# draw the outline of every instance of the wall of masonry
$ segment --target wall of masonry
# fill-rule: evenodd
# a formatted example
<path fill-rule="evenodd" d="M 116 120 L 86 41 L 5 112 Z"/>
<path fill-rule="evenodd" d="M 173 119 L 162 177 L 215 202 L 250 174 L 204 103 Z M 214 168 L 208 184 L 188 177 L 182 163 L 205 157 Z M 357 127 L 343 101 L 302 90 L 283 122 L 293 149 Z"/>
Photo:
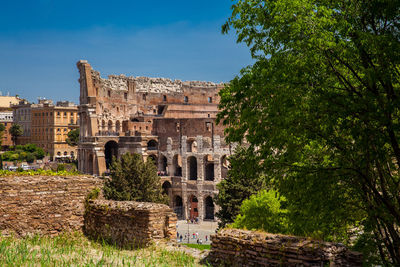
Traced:
<path fill-rule="evenodd" d="M 362 266 L 362 254 L 348 250 L 344 245 L 307 239 L 300 237 L 280 235 L 233 229 L 223 229 L 216 234 L 211 236 L 211 251 L 209 256 L 209 260 L 212 264 L 226 266 L 350 266 Z"/>
<path fill-rule="evenodd" d="M 4 234 L 9 234 L 13 233 L 19 236 L 24 236 L 28 234 L 36 234 L 55 235 L 64 231 L 70 231 L 79 230 L 83 227 L 84 204 L 84 200 L 87 194 L 94 188 L 102 186 L 102 180 L 89 176 L 14 176 L 12 177 L 0 177 L 0 231 Z"/>
<path fill-rule="evenodd" d="M 95 239 L 103 239 L 111 243 L 124 247 L 140 247 L 149 245 L 152 241 L 169 240 L 174 240 L 176 237 L 176 226 L 177 218 L 174 212 L 167 205 L 145 202 L 123 201 L 97 200 L 91 200 L 86 208 L 85 219 L 85 225 L 84 230 L 86 234 Z"/>

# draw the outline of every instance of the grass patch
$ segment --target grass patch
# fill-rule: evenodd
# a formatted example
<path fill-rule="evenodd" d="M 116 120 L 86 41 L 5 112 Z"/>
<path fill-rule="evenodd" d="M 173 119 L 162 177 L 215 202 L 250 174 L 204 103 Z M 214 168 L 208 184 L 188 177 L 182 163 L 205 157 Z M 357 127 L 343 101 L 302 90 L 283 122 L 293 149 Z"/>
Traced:
<path fill-rule="evenodd" d="M 207 244 L 197 244 L 183 243 L 182 245 L 192 248 L 198 249 L 200 250 L 204 250 L 208 249 L 209 250 L 211 249 L 211 245 Z"/>
<path fill-rule="evenodd" d="M 65 234 L 55 237 L 44 237 L 37 235 L 30 237 L 20 239 L 12 237 L 5 237 L 0 235 L 0 266 L 201 266 L 197 259 L 180 251 L 174 251 L 168 250 L 165 246 L 155 245 L 148 248 L 133 250 L 126 250 L 104 243 L 95 242 L 88 239 L 80 232 Z"/>

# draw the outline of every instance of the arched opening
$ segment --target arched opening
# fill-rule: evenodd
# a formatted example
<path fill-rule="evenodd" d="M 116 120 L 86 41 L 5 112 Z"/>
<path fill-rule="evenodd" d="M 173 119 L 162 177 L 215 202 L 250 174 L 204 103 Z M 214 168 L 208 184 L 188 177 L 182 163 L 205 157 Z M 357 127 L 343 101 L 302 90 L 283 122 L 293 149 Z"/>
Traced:
<path fill-rule="evenodd" d="M 221 164 L 220 162 L 221 170 L 221 178 L 224 179 L 227 177 L 228 167 L 228 163 L 229 165 L 227 158 L 227 156 L 225 155 L 221 157 Z"/>
<path fill-rule="evenodd" d="M 182 219 L 183 217 L 183 202 L 181 197 L 179 196 L 175 196 L 173 204 L 174 210 L 174 211 L 177 215 L 178 219 Z"/>
<path fill-rule="evenodd" d="M 187 159 L 188 163 L 189 180 L 197 180 L 197 159 L 193 156 L 192 156 Z"/>
<path fill-rule="evenodd" d="M 151 155 L 149 155 L 148 158 L 150 160 L 152 160 L 156 167 L 158 163 L 157 156 L 153 154 Z"/>
<path fill-rule="evenodd" d="M 157 141 L 153 140 L 149 140 L 151 141 L 148 141 L 147 146 L 147 150 L 157 150 L 158 146 L 158 145 Z"/>
<path fill-rule="evenodd" d="M 170 191 L 172 187 L 171 183 L 169 181 L 165 181 L 162 185 L 162 193 L 166 195 L 169 195 L 170 193 Z"/>
<path fill-rule="evenodd" d="M 187 143 L 187 152 L 197 152 L 197 142 L 194 140 L 189 140 Z"/>
<path fill-rule="evenodd" d="M 87 172 L 91 174 L 95 173 L 94 172 L 93 167 L 93 155 L 91 154 L 89 154 L 88 164 L 88 168 Z"/>
<path fill-rule="evenodd" d="M 192 195 L 189 200 L 190 205 L 189 208 L 190 219 L 194 219 L 198 217 L 198 201 L 197 197 Z"/>
<path fill-rule="evenodd" d="M 167 170 L 167 158 L 163 155 L 160 156 L 159 168 L 158 168 L 161 175 L 163 176 L 168 175 Z"/>
<path fill-rule="evenodd" d="M 182 157 L 178 154 L 173 157 L 174 176 L 182 176 Z"/>
<path fill-rule="evenodd" d="M 67 156 L 68 154 L 68 152 L 66 151 L 64 151 L 64 156 Z"/>
<path fill-rule="evenodd" d="M 207 155 L 204 157 L 205 179 L 207 181 L 214 181 L 215 176 L 214 173 L 214 164 L 212 155 Z"/>
<path fill-rule="evenodd" d="M 113 141 L 108 141 L 105 145 L 105 155 L 106 167 L 108 170 L 112 162 L 114 156 L 116 159 L 118 156 L 118 146 L 117 142 Z"/>
<path fill-rule="evenodd" d="M 74 159 L 75 158 L 74 151 L 71 151 L 70 154 L 71 158 Z"/>
<path fill-rule="evenodd" d="M 112 132 L 112 122 L 110 119 L 108 122 L 108 132 Z"/>
<path fill-rule="evenodd" d="M 59 150 L 57 153 L 57 156 L 61 156 L 61 152 Z"/>
<path fill-rule="evenodd" d="M 204 202 L 205 210 L 205 219 L 214 220 L 214 205 L 213 200 L 211 196 L 207 196 L 209 197 L 206 197 Z"/>
<path fill-rule="evenodd" d="M 104 120 L 102 120 L 102 124 L 101 131 L 106 131 L 106 124 Z"/>
<path fill-rule="evenodd" d="M 119 133 L 121 129 L 121 126 L 119 121 L 116 121 L 116 132 L 118 132 Z"/>

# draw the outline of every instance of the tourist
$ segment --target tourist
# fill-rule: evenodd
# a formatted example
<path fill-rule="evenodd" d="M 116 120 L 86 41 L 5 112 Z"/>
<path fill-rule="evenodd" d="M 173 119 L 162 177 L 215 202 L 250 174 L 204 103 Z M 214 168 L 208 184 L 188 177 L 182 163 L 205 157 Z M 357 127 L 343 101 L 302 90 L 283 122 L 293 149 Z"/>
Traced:
<path fill-rule="evenodd" d="M 206 234 L 205 239 L 206 243 L 208 240 L 208 236 Z"/>
<path fill-rule="evenodd" d="M 180 241 L 182 244 L 183 237 L 184 236 L 180 235 Z"/>
<path fill-rule="evenodd" d="M 200 241 L 197 243 L 202 244 L 202 239 L 201 238 L 197 241 Z"/>

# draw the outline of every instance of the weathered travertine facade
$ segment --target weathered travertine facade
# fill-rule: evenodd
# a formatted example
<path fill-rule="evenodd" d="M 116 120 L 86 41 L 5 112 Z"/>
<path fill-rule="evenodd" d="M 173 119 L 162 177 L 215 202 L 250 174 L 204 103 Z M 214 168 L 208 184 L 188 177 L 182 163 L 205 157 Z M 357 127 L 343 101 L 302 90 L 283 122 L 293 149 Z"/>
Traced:
<path fill-rule="evenodd" d="M 139 247 L 149 245 L 152 241 L 165 240 L 169 240 L 174 241 L 176 237 L 176 226 L 177 218 L 175 213 L 167 205 L 145 202 L 123 201 L 97 200 L 91 200 L 86 208 L 85 217 L 85 225 L 84 229 L 85 233 L 95 239 L 103 239 L 120 246 Z"/>
<path fill-rule="evenodd" d="M 223 229 L 216 234 L 211 236 L 212 244 L 208 260 L 213 264 L 219 266 L 330 266 L 353 267 L 362 266 L 362 254 L 348 250 L 344 245 L 307 239 L 300 237 L 280 235 L 233 229 Z"/>
<path fill-rule="evenodd" d="M 55 235 L 63 231 L 69 231 L 80 230 L 83 225 L 84 204 L 84 200 L 89 191 L 97 187 L 101 187 L 103 183 L 100 179 L 92 177 L 78 176 L 70 176 L 66 177 L 60 176 L 15 176 L 13 177 L 0 177 L 0 232 L 7 233 L 14 233 L 21 236 L 36 233 L 48 235 Z"/>
<path fill-rule="evenodd" d="M 80 143 L 78 149 L 79 170 L 85 173 L 100 175 L 106 173 L 113 156 L 117 157 L 127 152 L 141 153 L 145 159 L 152 158 L 156 163 L 163 182 L 163 187 L 170 197 L 170 205 L 180 218 L 214 219 L 215 208 L 211 198 L 217 193 L 216 184 L 227 175 L 227 158 L 233 149 L 224 142 L 222 126 L 216 125 L 215 120 L 218 109 L 219 97 L 218 92 L 224 85 L 207 82 L 171 80 L 163 78 L 131 77 L 110 75 L 107 79 L 101 78 L 99 72 L 93 70 L 87 61 L 82 60 L 77 63 L 80 74 L 80 104 L 79 108 L 80 122 Z"/>

